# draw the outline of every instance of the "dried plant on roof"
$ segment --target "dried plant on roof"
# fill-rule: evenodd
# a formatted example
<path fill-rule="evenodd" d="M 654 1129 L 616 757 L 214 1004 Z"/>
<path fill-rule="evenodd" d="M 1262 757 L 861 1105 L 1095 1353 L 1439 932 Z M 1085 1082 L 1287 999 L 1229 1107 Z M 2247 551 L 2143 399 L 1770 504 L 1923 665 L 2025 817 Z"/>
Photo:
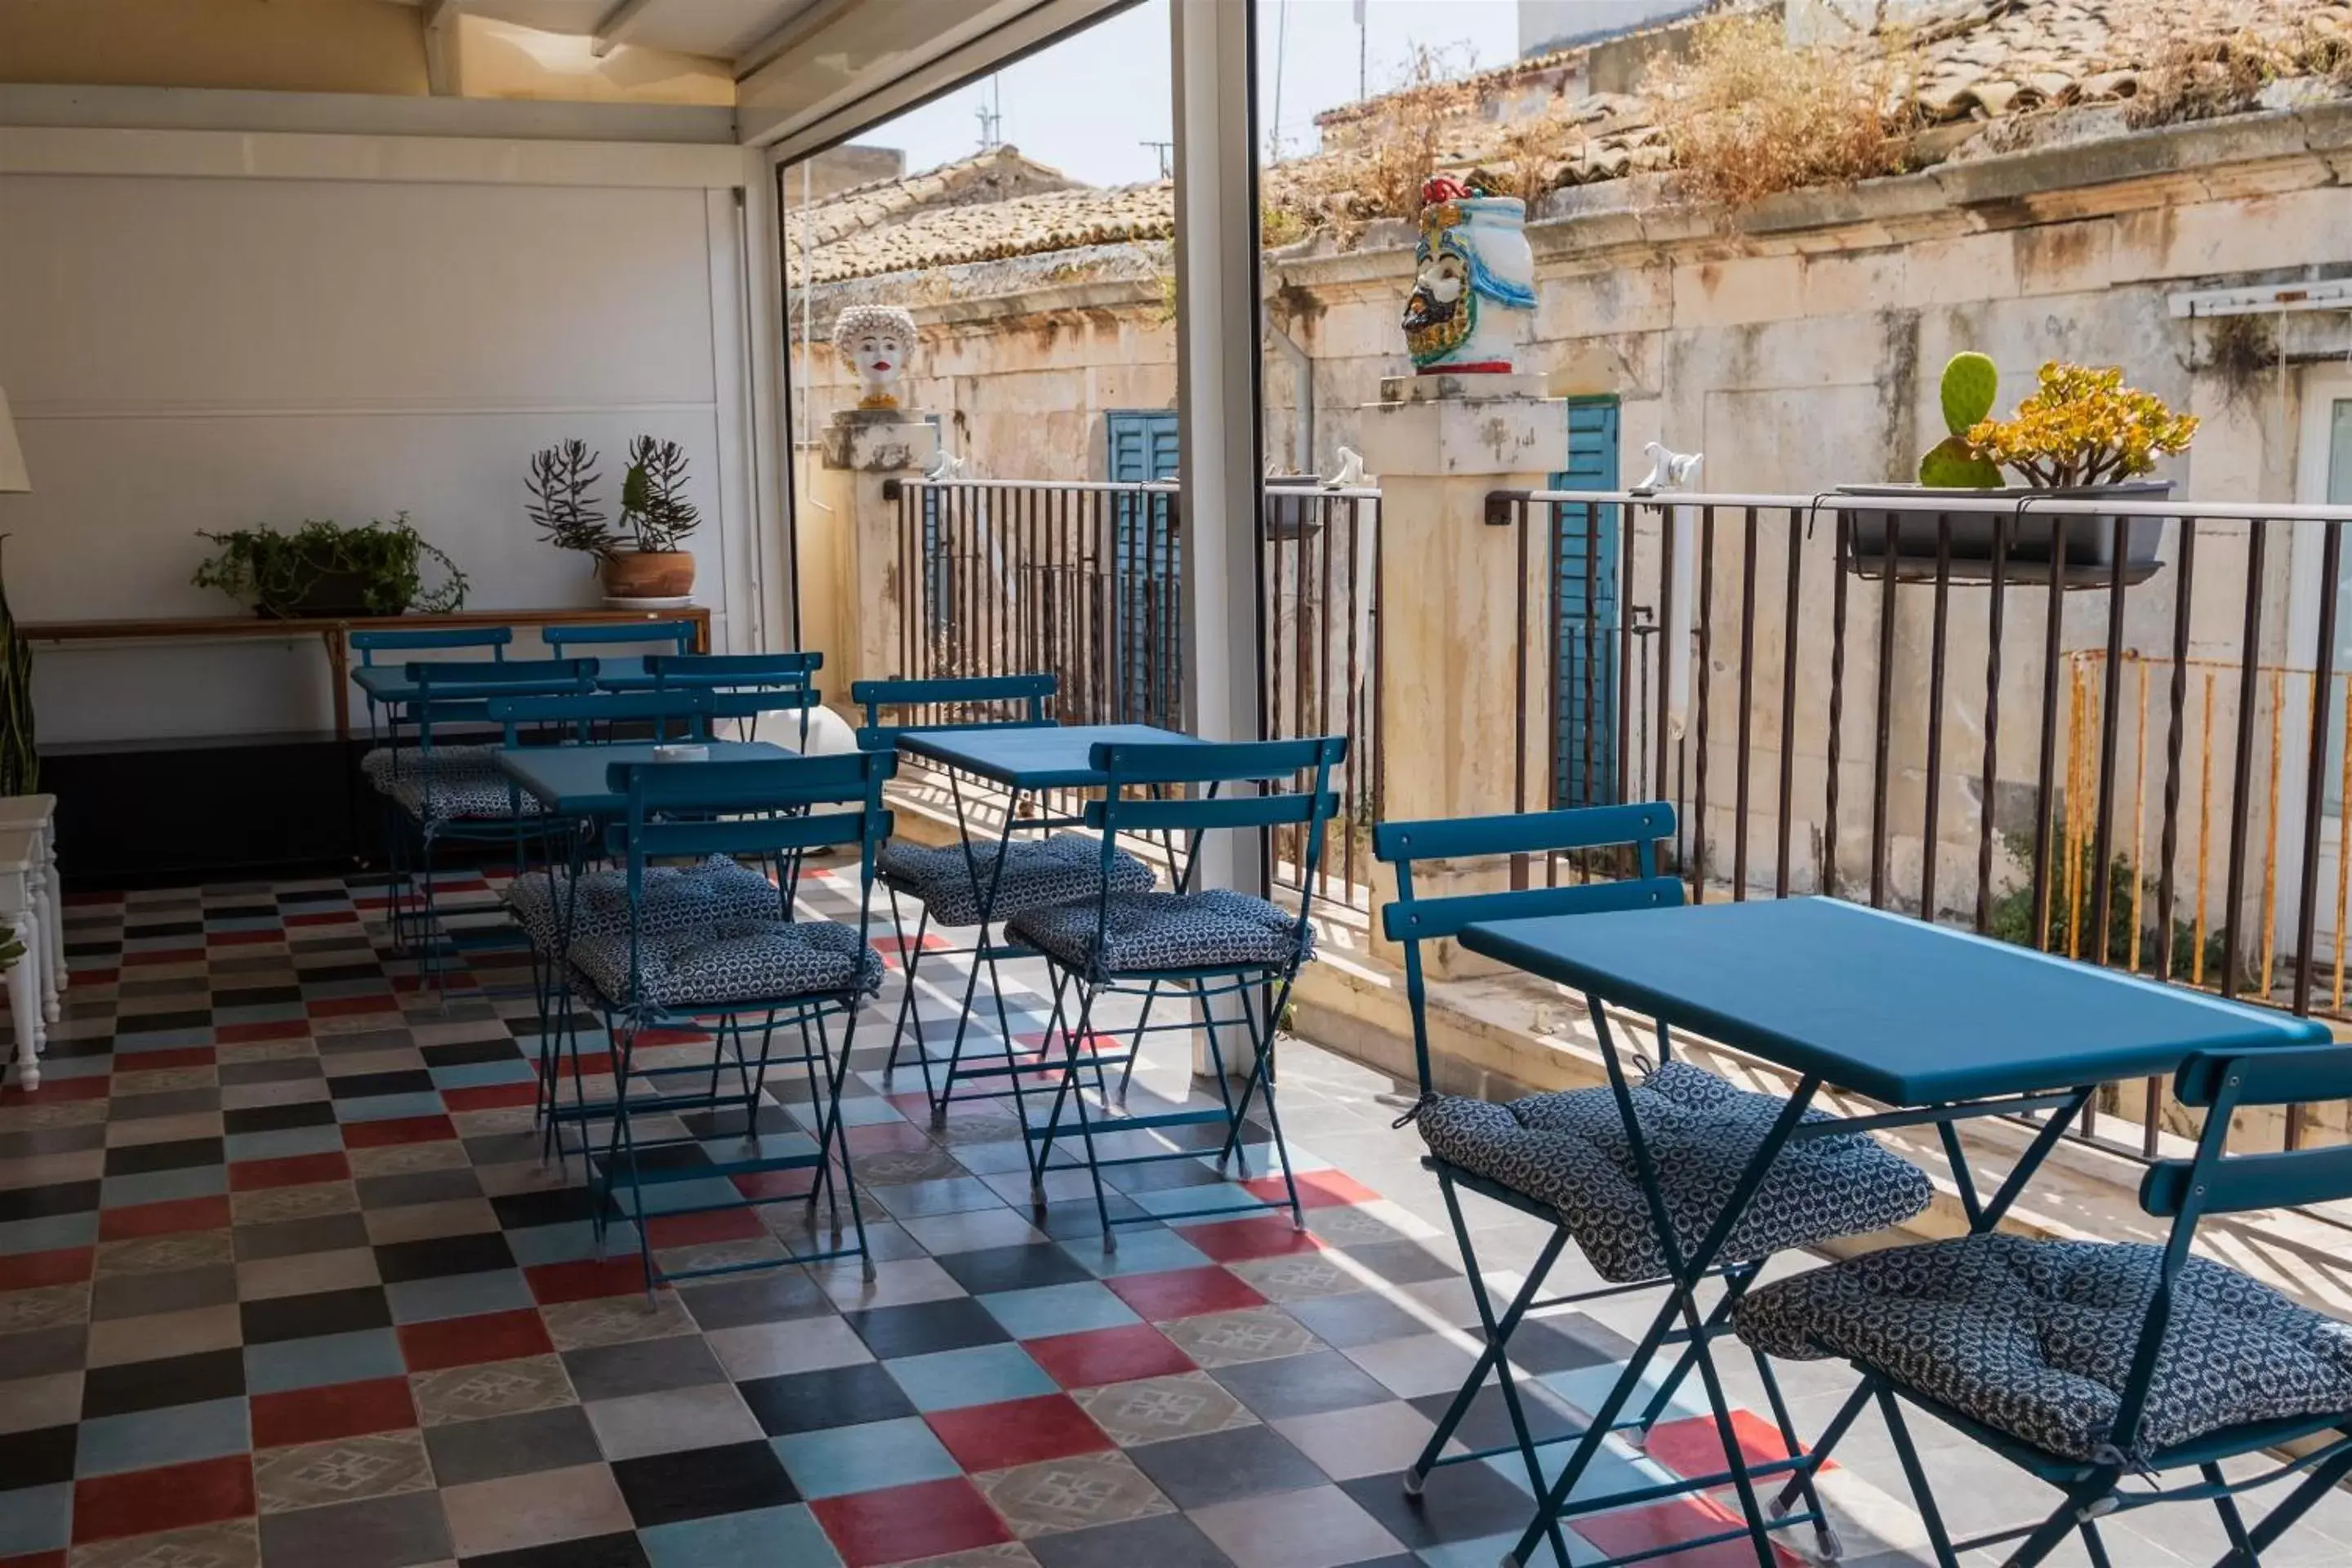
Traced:
<path fill-rule="evenodd" d="M 2198 15 L 2165 37 L 2140 75 L 2138 90 L 2125 109 L 2126 122 L 2137 130 L 2218 118 L 2256 110 L 2265 89 L 2276 81 L 2298 78 L 2322 78 L 2339 89 L 2352 88 L 2352 35 L 2336 16 L 2317 12 L 2285 27 L 2253 26 L 2242 0 L 2210 0 Z"/>
<path fill-rule="evenodd" d="M 1368 222 L 1383 218 L 1412 218 L 1420 212 L 1422 186 L 1444 163 L 1445 132 L 1475 101 L 1468 89 L 1451 77 L 1454 64 L 1448 50 L 1416 45 L 1405 84 L 1373 102 L 1376 111 L 1356 129 L 1338 155 L 1323 155 L 1266 171 L 1265 202 L 1281 227 L 1295 218 L 1303 232 L 1328 226 L 1349 237 Z"/>
<path fill-rule="evenodd" d="M 1689 195 L 1737 206 L 1805 186 L 1846 184 L 1906 169 L 1911 140 L 1910 111 L 1889 109 L 1914 101 L 1916 71 L 1906 50 L 1895 47 L 1866 53 L 1848 49 L 1790 47 L 1778 17 L 1739 14 L 1701 25 L 1689 58 L 1663 61 L 1643 83 Z"/>

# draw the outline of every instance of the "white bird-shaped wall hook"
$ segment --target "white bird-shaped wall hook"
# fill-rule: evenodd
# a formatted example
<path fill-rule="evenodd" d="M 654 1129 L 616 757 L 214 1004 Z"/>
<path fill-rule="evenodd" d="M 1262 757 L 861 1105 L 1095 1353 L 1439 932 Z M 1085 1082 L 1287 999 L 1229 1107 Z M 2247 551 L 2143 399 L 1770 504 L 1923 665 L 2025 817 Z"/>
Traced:
<path fill-rule="evenodd" d="M 1338 489 L 1359 487 L 1365 484 L 1367 478 L 1360 454 L 1343 444 L 1336 448 L 1340 462 L 1338 470 L 1331 476 L 1322 480 L 1322 489 Z"/>
<path fill-rule="evenodd" d="M 1659 442 L 1654 440 L 1645 444 L 1644 450 L 1652 461 L 1651 472 L 1631 489 L 1632 493 L 1651 494 L 1664 490 L 1688 489 L 1695 483 L 1704 457 L 1704 453 L 1676 454 Z"/>
<path fill-rule="evenodd" d="M 961 476 L 966 466 L 963 458 L 940 450 L 932 466 L 924 476 L 928 483 L 950 483 Z"/>

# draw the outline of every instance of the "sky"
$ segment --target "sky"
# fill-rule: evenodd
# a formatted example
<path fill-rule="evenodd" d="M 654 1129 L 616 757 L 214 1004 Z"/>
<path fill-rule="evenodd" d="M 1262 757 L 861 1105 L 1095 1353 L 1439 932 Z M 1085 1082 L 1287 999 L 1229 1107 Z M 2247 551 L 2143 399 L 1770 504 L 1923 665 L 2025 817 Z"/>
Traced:
<path fill-rule="evenodd" d="M 1089 184 L 1122 184 L 1160 178 L 1162 152 L 1146 143 L 1171 138 L 1170 26 L 1166 0 L 1150 0 L 978 83 L 971 84 L 857 137 L 862 143 L 902 148 L 911 172 L 964 157 L 979 150 L 983 105 L 1001 113 L 996 137 Z M 1315 114 L 1359 97 L 1359 37 L 1353 0 L 1258 0 L 1261 137 L 1276 125 L 1285 156 L 1316 150 Z M 1517 55 L 1517 6 L 1512 0 L 1366 0 L 1363 75 L 1374 93 L 1402 80 L 1417 44 L 1443 50 L 1454 72 L 1504 63 Z"/>

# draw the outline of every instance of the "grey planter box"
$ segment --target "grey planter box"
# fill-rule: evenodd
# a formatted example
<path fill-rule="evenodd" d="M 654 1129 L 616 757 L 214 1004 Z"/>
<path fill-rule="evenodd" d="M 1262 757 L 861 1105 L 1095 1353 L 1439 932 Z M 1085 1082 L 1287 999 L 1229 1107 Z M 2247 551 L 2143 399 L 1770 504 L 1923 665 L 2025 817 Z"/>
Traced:
<path fill-rule="evenodd" d="M 2047 584 L 2056 573 L 2066 588 L 2102 588 L 2113 582 L 2117 540 L 2116 519 L 2111 514 L 2073 513 L 2064 518 L 2063 560 L 2057 559 L 2058 517 L 2031 511 L 2004 518 L 1984 511 L 1883 510 L 1865 508 L 1842 511 L 1851 570 L 1874 579 L 1891 572 L 1899 581 L 1934 581 L 1937 571 L 1939 519 L 1949 518 L 1951 581 L 1989 581 L 1997 522 L 2006 521 L 2008 541 L 2002 575 L 2003 584 Z M 1916 484 L 1844 485 L 1836 488 L 1841 496 L 1916 498 L 1950 495 L 1973 500 L 2089 500 L 2110 498 L 2158 501 L 2170 496 L 2173 480 L 2137 479 L 2111 485 L 2059 491 L 2016 487 L 1948 492 Z M 2126 584 L 2143 583 L 2161 568 L 2158 553 L 2167 520 L 2157 516 L 2123 519 L 2123 574 Z M 1887 549 L 1890 520 L 1894 529 L 1892 555 Z"/>

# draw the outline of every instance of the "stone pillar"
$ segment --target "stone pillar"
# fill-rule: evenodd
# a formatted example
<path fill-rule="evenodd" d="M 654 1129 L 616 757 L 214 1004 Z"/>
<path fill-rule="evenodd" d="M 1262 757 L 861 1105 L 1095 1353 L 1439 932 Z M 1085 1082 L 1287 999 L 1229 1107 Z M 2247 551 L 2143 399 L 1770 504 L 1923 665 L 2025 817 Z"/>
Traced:
<path fill-rule="evenodd" d="M 1544 377 L 1512 374 L 1430 375 L 1385 379 L 1382 401 L 1361 409 L 1360 437 L 1366 467 L 1378 477 L 1381 491 L 1380 613 L 1383 639 L 1378 731 L 1383 752 L 1383 816 L 1390 820 L 1492 815 L 1514 810 L 1523 655 L 1527 662 L 1526 806 L 1539 810 L 1550 801 L 1544 715 L 1551 689 L 1543 627 L 1531 627 L 1525 651 L 1519 637 L 1522 588 L 1528 615 L 1542 616 L 1552 600 L 1542 577 L 1549 553 L 1538 513 L 1523 560 L 1517 529 L 1487 521 L 1486 497 L 1492 490 L 1541 489 L 1568 464 L 1569 435 L 1566 402 L 1544 396 Z M 1416 895 L 1472 892 L 1508 885 L 1507 866 L 1415 868 Z M 1489 967 L 1446 941 L 1423 950 L 1432 974 L 1449 977 Z M 1394 897 L 1392 873 L 1376 867 L 1376 899 Z M 1375 951 L 1395 962 L 1399 950 L 1376 936 Z"/>
<path fill-rule="evenodd" d="M 901 639 L 906 586 L 899 581 L 904 547 L 900 520 L 901 501 L 884 493 L 888 481 L 922 475 L 932 464 L 937 449 L 937 433 L 925 416 L 914 411 L 855 409 L 840 412 L 822 436 L 825 468 L 849 475 L 850 507 L 840 535 L 845 544 L 840 577 L 845 599 L 835 611 L 843 646 L 824 648 L 828 662 L 822 685 L 845 703 L 851 681 L 907 674 Z"/>

